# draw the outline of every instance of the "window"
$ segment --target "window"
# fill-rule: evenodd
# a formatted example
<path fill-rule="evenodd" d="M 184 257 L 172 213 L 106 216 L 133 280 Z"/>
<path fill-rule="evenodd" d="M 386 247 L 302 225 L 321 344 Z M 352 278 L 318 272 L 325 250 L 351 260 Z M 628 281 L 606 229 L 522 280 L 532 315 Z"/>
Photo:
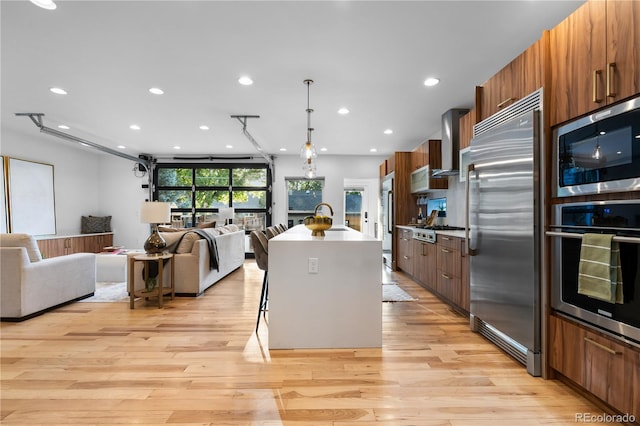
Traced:
<path fill-rule="evenodd" d="M 270 208 L 271 204 L 271 175 L 267 164 L 246 164 L 242 165 L 216 164 L 158 164 L 154 173 L 155 194 L 158 200 L 172 204 L 172 224 L 177 227 L 192 227 L 202 222 L 215 221 L 220 208 L 234 207 L 233 223 L 248 231 L 256 229 L 264 230 L 271 222 Z"/>
<path fill-rule="evenodd" d="M 301 178 L 285 178 L 287 189 L 287 211 L 288 227 L 290 227 L 303 223 L 304 217 L 314 214 L 316 206 L 323 201 L 322 197 L 322 193 L 324 185 L 324 178 L 311 179 Z"/>

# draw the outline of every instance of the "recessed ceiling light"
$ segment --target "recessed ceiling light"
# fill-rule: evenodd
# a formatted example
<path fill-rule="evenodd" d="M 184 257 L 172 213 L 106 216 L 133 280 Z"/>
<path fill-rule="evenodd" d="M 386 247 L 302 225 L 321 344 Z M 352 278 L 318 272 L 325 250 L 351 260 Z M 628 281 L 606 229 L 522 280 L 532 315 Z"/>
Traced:
<path fill-rule="evenodd" d="M 82 142 L 79 142 L 80 145 L 85 147 L 89 147 L 90 145 L 86 143 Z"/>
<path fill-rule="evenodd" d="M 153 87 L 149 89 L 149 92 L 156 95 L 160 95 L 164 94 L 164 91 L 162 89 L 155 87 Z"/>
<path fill-rule="evenodd" d="M 42 8 L 49 10 L 53 10 L 57 8 L 57 5 L 51 0 L 30 0 L 32 3 Z"/>
<path fill-rule="evenodd" d="M 135 130 L 139 130 L 141 129 L 139 125 L 133 124 L 129 126 L 130 129 Z"/>
<path fill-rule="evenodd" d="M 350 110 L 344 107 L 342 108 L 340 108 L 337 112 L 342 115 L 344 115 L 349 114 Z"/>
<path fill-rule="evenodd" d="M 233 147 L 232 145 L 226 145 L 225 148 L 230 149 L 234 148 Z"/>
<path fill-rule="evenodd" d="M 429 77 L 431 78 L 427 78 L 424 82 L 424 85 L 429 87 L 437 85 L 440 81 L 438 78 Z"/>
<path fill-rule="evenodd" d="M 372 148 L 371 147 L 370 152 L 375 153 L 373 152 L 377 152 L 377 149 L 376 148 Z"/>
<path fill-rule="evenodd" d="M 118 145 L 117 148 L 122 149 L 126 149 L 126 146 L 122 145 Z"/>
<path fill-rule="evenodd" d="M 199 129 L 204 130 L 209 130 L 210 128 L 206 125 L 201 125 L 200 127 L 199 125 Z"/>
<path fill-rule="evenodd" d="M 173 149 L 178 150 L 182 149 L 180 148 L 182 147 L 175 145 L 177 146 L 173 146 Z"/>
<path fill-rule="evenodd" d="M 61 88 L 55 87 L 51 87 L 49 90 L 53 93 L 62 95 L 66 95 L 67 93 L 67 91 Z"/>
<path fill-rule="evenodd" d="M 391 129 L 385 129 L 383 133 L 387 135 L 389 135 L 393 133 L 393 130 Z"/>
<path fill-rule="evenodd" d="M 617 151 L 616 153 L 619 155 L 623 154 L 622 153 L 622 151 Z"/>
<path fill-rule="evenodd" d="M 253 84 L 253 80 L 249 77 L 247 76 L 243 76 L 239 78 L 238 82 L 242 85 L 248 86 Z"/>
<path fill-rule="evenodd" d="M 61 129 L 68 130 L 70 129 L 70 127 L 65 125 L 58 125 L 57 127 Z"/>
<path fill-rule="evenodd" d="M 326 147 L 322 147 L 320 150 L 320 151 L 325 152 L 327 151 L 327 148 Z"/>
<path fill-rule="evenodd" d="M 287 151 L 287 149 L 285 148 L 280 148 L 279 150 L 283 152 Z"/>

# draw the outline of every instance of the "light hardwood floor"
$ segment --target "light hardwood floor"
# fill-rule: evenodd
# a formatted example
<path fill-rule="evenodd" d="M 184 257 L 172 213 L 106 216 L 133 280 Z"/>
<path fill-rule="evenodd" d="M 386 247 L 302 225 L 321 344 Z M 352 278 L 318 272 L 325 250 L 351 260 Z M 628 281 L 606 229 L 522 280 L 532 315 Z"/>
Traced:
<path fill-rule="evenodd" d="M 262 273 L 251 260 L 244 266 L 197 298 L 178 298 L 159 310 L 155 304 L 140 302 L 130 311 L 128 303 L 75 303 L 22 323 L 1 323 L 1 420 L 3 424 L 115 424 L 120 423 L 194 425 L 330 425 L 351 426 L 382 425 L 573 425 L 577 413 L 602 414 L 595 406 L 558 381 L 547 381 L 527 375 L 526 370 L 482 337 L 469 331 L 467 321 L 401 273 L 385 273 L 385 281 L 395 281 L 419 301 L 383 304 L 383 348 L 372 349 L 268 351 L 268 326 L 262 321 L 258 337 L 254 332 Z"/>

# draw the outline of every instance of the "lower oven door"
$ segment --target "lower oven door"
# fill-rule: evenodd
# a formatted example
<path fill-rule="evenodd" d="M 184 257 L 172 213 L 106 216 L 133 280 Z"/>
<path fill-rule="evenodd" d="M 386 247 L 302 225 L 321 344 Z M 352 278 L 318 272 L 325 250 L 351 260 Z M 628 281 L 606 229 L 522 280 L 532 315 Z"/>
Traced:
<path fill-rule="evenodd" d="M 548 235 L 552 236 L 552 256 L 551 303 L 555 310 L 595 326 L 640 346 L 640 267 L 640 238 L 633 236 L 634 230 L 630 229 L 594 227 L 579 228 L 570 225 L 569 229 L 558 226 L 559 232 L 549 232 Z M 613 240 L 619 243 L 624 299 L 622 304 L 612 303 L 589 297 L 578 293 L 578 274 L 583 232 L 608 233 L 617 233 Z"/>

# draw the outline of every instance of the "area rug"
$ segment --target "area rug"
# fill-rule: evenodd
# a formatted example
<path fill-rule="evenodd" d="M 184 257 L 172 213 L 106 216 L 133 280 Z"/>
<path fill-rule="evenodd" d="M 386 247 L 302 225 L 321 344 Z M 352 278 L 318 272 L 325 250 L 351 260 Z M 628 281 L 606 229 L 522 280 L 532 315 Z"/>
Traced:
<path fill-rule="evenodd" d="M 413 301 L 418 300 L 411 296 L 407 293 L 395 283 L 383 283 L 382 288 L 382 294 L 383 292 L 382 301 L 385 302 L 394 302 Z"/>
<path fill-rule="evenodd" d="M 79 302 L 129 302 L 129 295 L 126 286 L 126 282 L 97 282 L 94 296 L 82 300 Z"/>

